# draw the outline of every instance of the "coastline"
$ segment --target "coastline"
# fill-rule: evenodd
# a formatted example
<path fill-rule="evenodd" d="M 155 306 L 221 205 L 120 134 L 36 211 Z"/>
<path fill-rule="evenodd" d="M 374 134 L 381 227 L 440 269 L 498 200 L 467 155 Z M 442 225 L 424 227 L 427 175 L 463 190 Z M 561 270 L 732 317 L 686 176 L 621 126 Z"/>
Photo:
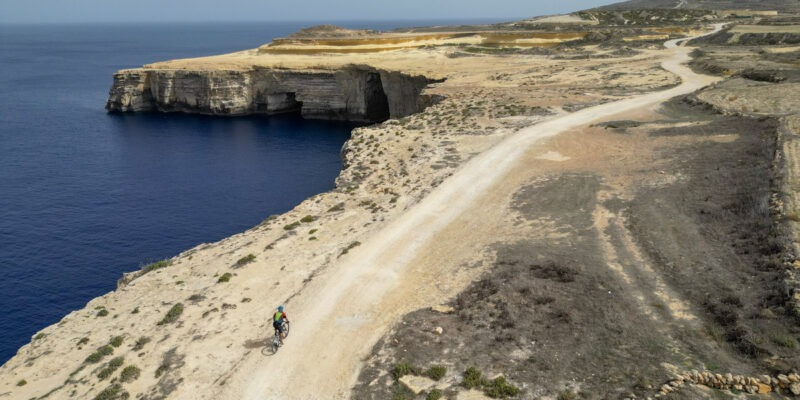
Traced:
<path fill-rule="evenodd" d="M 528 125 L 557 112 L 545 105 L 554 103 L 548 99 L 538 99 L 538 104 L 519 105 L 520 111 L 507 109 L 507 104 L 494 106 L 481 103 L 481 93 L 474 93 L 468 76 L 466 82 L 454 77 L 433 93 L 449 98 L 421 113 L 375 126 L 355 129 L 344 153 L 346 167 L 337 179 L 337 189 L 305 201 L 291 211 L 254 228 L 212 244 L 199 245 L 174 257 L 170 266 L 144 275 L 118 290 L 90 301 L 84 309 L 72 312 L 55 325 L 42 330 L 43 337 L 20 349 L 19 354 L 3 366 L 10 383 L 24 371 L 26 363 L 37 358 L 23 355 L 51 351 L 61 362 L 42 367 L 36 375 L 48 376 L 35 387 L 56 387 L 70 381 L 71 365 L 80 365 L 90 350 L 122 332 L 131 348 L 142 337 L 151 338 L 153 344 L 145 356 L 132 360 L 138 365 L 160 365 L 164 356 L 174 350 L 175 334 L 156 324 L 173 304 L 184 304 L 184 310 L 178 327 L 189 340 L 201 325 L 211 338 L 188 343 L 178 354 L 207 354 L 193 359 L 190 365 L 204 366 L 192 380 L 219 382 L 226 379 L 217 372 L 225 365 L 236 365 L 241 357 L 259 350 L 266 339 L 264 318 L 259 311 L 284 302 L 291 308 L 293 299 L 318 277 L 331 274 L 329 270 L 341 258 L 352 257 L 360 251 L 358 244 L 418 202 L 473 156 L 493 146 L 521 126 Z M 427 50 L 411 50 L 390 58 L 365 55 L 369 61 L 379 60 L 391 67 L 438 76 L 430 63 L 414 61 L 427 56 Z M 448 122 L 435 115 L 464 107 L 467 94 L 487 114 L 473 116 L 464 114 L 462 121 Z M 473 70 L 478 60 L 479 74 L 493 74 L 494 59 L 478 57 L 468 60 L 453 58 L 456 70 Z M 145 375 L 131 386 L 130 391 L 156 388 L 177 377 Z M 234 345 L 225 334 L 234 334 L 246 338 L 234 355 L 218 347 Z M 129 315 L 137 308 L 135 327 L 127 327 L 126 318 L 118 322 L 112 317 Z M 236 262 L 249 254 L 255 254 L 256 261 L 237 269 Z M 351 56 L 332 56 L 334 65 L 354 62 Z M 476 269 L 459 278 L 460 287 L 470 281 L 480 270 Z M 647 68 L 652 56 L 644 55 L 631 60 Z M 551 60 L 538 56 L 540 63 L 569 65 L 568 60 Z M 215 283 L 226 271 L 233 274 L 230 283 Z M 641 83 L 647 85 L 662 85 L 660 78 L 649 77 Z M 98 309 L 107 309 L 113 319 L 96 316 Z M 285 64 L 293 56 L 278 56 L 272 62 Z M 320 63 L 317 56 L 310 61 L 299 59 L 302 66 Z M 266 293 L 251 293 L 253 287 L 270 288 Z M 447 59 L 445 49 L 433 53 L 437 58 Z M 429 136 L 420 127 L 426 125 L 437 133 Z M 503 85 L 487 89 L 494 92 L 507 92 Z M 87 348 L 76 344 L 91 335 Z M 162 291 L 182 281 L 177 290 Z M 520 60 L 514 70 L 527 69 Z M 198 293 L 204 300 L 187 300 Z M 309 215 L 313 222 L 298 222 Z M 175 67 L 169 63 L 150 67 Z M 53 343 L 61 343 L 60 351 L 53 348 Z M 455 93 L 446 85 L 451 83 L 457 88 Z M 148 299 L 158 292 L 160 299 Z M 591 85 L 592 76 L 584 81 Z M 668 79 L 669 73 L 658 74 Z M 238 320 L 234 326 L 230 318 Z"/>
<path fill-rule="evenodd" d="M 611 117 L 642 118 L 646 124 L 659 124 L 652 107 L 674 96 L 697 90 L 720 79 L 698 75 L 681 65 L 689 60 L 688 49 L 674 46 L 676 38 L 666 50 L 651 42 L 625 49 L 589 45 L 555 54 L 539 49 L 507 54 L 486 51 L 476 55 L 456 46 L 421 47 L 380 54 L 272 55 L 267 64 L 287 69 L 365 63 L 373 67 L 442 79 L 422 92 L 442 99 L 418 113 L 355 130 L 343 150 L 344 165 L 334 190 L 309 198 L 292 210 L 237 235 L 185 251 L 169 262 L 124 284 L 48 328 L 0 369 L 3 390 L 37 397 L 45 386 L 60 394 L 91 398 L 106 384 L 97 374 L 104 364 L 85 361 L 88 354 L 120 335 L 123 343 L 110 351 L 144 373 L 119 387 L 112 383 L 106 388 L 150 397 L 234 399 L 270 396 L 282 398 L 349 397 L 367 358 L 409 313 L 448 303 L 480 278 L 499 257 L 498 243 L 508 245 L 522 236 L 542 235 L 542 240 L 577 240 L 588 234 L 569 235 L 549 215 L 524 223 L 511 201 L 525 185 L 545 182 L 576 158 L 594 153 L 587 148 L 580 155 L 556 152 L 556 133 L 578 134 Z M 702 318 L 666 277 L 650 267 L 647 254 L 624 234 L 619 240 L 642 270 L 634 270 L 655 282 L 657 298 L 638 296 L 610 238 L 602 248 L 614 282 L 629 282 L 621 292 L 630 291 L 647 318 L 663 313 L 668 324 L 700 331 L 694 321 Z M 151 64 L 144 68 L 220 70 L 253 64 L 256 50 L 223 56 Z M 267 310 L 284 303 L 293 317 L 293 334 L 284 350 L 271 357 L 265 350 L 270 337 Z M 594 206 L 592 232 L 608 233 L 608 226 L 625 231 L 615 212 L 598 191 L 588 204 Z M 604 191 L 619 190 L 619 202 L 635 197 L 635 190 L 621 188 L 632 183 L 619 176 L 628 168 L 624 162 L 618 171 L 610 167 Z M 644 188 L 682 182 L 680 174 L 651 171 L 646 178 L 659 183 L 633 181 Z M 608 132 L 602 154 L 619 154 L 623 145 Z M 12 387 L 19 378 L 37 382 L 35 386 Z M 655 159 L 660 141 L 646 154 Z M 713 143 L 731 143 L 719 137 Z M 111 318 L 98 316 L 103 309 Z"/>
<path fill-rule="evenodd" d="M 84 309 L 72 312 L 57 324 L 42 330 L 43 337 L 22 348 L 16 356 L 2 367 L 12 372 L 11 381 L 21 372 L 23 364 L 36 359 L 21 354 L 36 354 L 55 343 L 74 344 L 90 335 L 88 348 L 81 351 L 67 345 L 58 357 L 63 365 L 50 365 L 37 372 L 49 377 L 40 386 L 59 387 L 58 382 L 70 382 L 68 365 L 80 365 L 94 342 L 98 346 L 121 330 L 131 345 L 143 336 L 158 342 L 156 335 L 174 336 L 160 328 L 151 330 L 173 304 L 185 304 L 182 320 L 193 321 L 192 326 L 180 327 L 188 339 L 200 326 L 219 325 L 227 329 L 209 329 L 218 336 L 226 332 L 249 331 L 238 355 L 229 355 L 222 349 L 207 351 L 228 340 L 219 337 L 187 343 L 188 348 L 178 353 L 192 354 L 207 353 L 202 360 L 194 359 L 194 366 L 204 365 L 211 370 L 197 376 L 202 382 L 210 378 L 207 374 L 223 365 L 236 365 L 238 358 L 260 349 L 266 327 L 258 311 L 268 304 L 288 303 L 318 277 L 331 273 L 326 270 L 341 257 L 352 257 L 360 251 L 358 244 L 418 202 L 468 160 L 499 142 L 520 126 L 531 124 L 555 113 L 545 108 L 550 99 L 539 99 L 539 104 L 522 106 L 522 113 L 506 111 L 506 104 L 500 104 L 486 116 L 470 116 L 454 124 L 442 121 L 435 115 L 464 103 L 465 89 L 474 103 L 481 102 L 479 93 L 474 93 L 468 78 L 466 82 L 449 79 L 464 89 L 435 91 L 450 99 L 401 120 L 390 120 L 378 126 L 355 129 L 344 151 L 346 168 L 337 179 L 337 189 L 305 201 L 289 212 L 262 225 L 212 244 L 202 244 L 173 258 L 170 266 L 144 275 L 118 290 L 90 301 Z M 409 60 L 407 52 L 394 59 L 381 57 L 384 63 L 438 76 L 431 68 Z M 125 328 L 116 321 L 106 321 L 96 316 L 98 309 L 107 309 L 112 315 L 133 315 L 135 327 Z M 165 375 L 158 377 L 142 377 L 131 389 L 156 388 L 178 378 Z M 148 351 L 144 364 L 161 365 L 160 358 L 174 349 L 162 344 Z M 454 281 L 454 288 L 462 287 L 481 271 L 477 268 Z M 437 135 L 429 136 L 416 125 L 442 125 Z M 478 68 L 481 74 L 491 74 L 494 61 L 480 57 L 479 62 L 487 66 Z M 236 262 L 249 254 L 256 254 L 256 262 L 236 269 Z M 456 68 L 475 68 L 475 60 L 452 59 Z M 220 284 L 215 281 L 226 272 L 233 273 L 230 283 Z M 644 66 L 649 65 L 652 56 L 647 54 L 633 59 Z M 250 294 L 250 287 L 270 287 L 270 293 Z M 240 326 L 232 328 L 226 315 L 236 313 Z M 658 77 L 649 77 L 640 83 L 644 85 L 663 84 Z M 107 327 L 95 326 L 90 332 L 83 325 L 90 321 L 112 325 Z M 352 56 L 334 57 L 333 63 L 353 62 Z M 172 287 L 177 280 L 185 282 L 179 289 L 162 292 L 161 288 Z M 540 62 L 568 65 L 568 60 L 551 60 L 540 58 Z M 288 229 L 306 216 L 312 216 L 313 221 Z M 274 63 L 285 63 L 292 56 L 278 56 Z M 192 294 L 201 293 L 202 300 L 188 301 Z M 154 302 L 147 293 L 160 293 L 161 298 Z M 378 164 L 386 176 L 368 168 Z M 387 176 L 394 176 L 399 184 L 384 182 Z M 426 58 L 426 50 L 410 50 Z M 489 86 L 488 90 L 505 92 L 504 88 Z M 514 69 L 528 68 L 520 60 Z M 309 65 L 309 61 L 302 60 L 300 67 Z M 444 57 L 446 53 L 439 50 L 437 57 Z M 212 381 L 226 378 L 217 375 Z"/>

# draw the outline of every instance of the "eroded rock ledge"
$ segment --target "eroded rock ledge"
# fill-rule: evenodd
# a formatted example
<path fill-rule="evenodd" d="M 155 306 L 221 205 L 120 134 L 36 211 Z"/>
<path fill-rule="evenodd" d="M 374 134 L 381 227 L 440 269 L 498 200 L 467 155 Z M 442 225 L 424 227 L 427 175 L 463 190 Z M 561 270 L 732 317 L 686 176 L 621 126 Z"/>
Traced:
<path fill-rule="evenodd" d="M 265 115 L 298 112 L 305 118 L 373 122 L 402 117 L 418 112 L 432 102 L 430 97 L 421 95 L 422 90 L 432 80 L 420 75 L 415 76 L 363 66 L 351 65 L 331 70 L 288 70 L 255 67 L 243 70 L 195 70 L 142 68 L 122 70 L 115 74 L 106 107 L 109 112 L 141 112 L 145 111 L 178 112 L 233 116 L 261 114 Z"/>

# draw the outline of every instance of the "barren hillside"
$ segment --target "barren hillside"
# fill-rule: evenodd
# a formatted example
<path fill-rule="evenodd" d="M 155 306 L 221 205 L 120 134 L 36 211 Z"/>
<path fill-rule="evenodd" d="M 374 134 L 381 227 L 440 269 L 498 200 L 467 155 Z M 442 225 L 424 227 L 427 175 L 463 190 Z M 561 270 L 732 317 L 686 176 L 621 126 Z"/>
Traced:
<path fill-rule="evenodd" d="M 600 9 L 620 10 L 627 9 L 658 9 L 681 8 L 694 9 L 717 10 L 731 10 L 738 9 L 742 10 L 746 9 L 753 10 L 774 10 L 790 12 L 794 12 L 800 10 L 800 3 L 796 0 L 632 0 L 601 7 Z"/>

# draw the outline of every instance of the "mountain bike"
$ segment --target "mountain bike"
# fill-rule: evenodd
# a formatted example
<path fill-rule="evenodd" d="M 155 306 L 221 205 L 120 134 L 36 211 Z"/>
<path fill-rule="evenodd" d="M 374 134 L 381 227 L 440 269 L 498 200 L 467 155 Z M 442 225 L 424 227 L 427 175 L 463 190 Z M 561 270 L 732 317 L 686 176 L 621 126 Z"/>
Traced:
<path fill-rule="evenodd" d="M 271 349 L 273 354 L 277 353 L 278 350 L 281 345 L 280 333 L 276 330 L 271 343 Z M 282 321 L 282 325 L 284 336 L 284 341 L 288 337 L 290 328 L 288 321 Z"/>

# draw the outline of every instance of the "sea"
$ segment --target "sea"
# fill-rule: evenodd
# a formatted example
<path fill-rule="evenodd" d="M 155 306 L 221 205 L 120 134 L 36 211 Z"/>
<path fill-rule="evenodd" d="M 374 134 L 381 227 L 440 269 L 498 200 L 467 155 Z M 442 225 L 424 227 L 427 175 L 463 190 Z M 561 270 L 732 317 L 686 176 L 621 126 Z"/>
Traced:
<path fill-rule="evenodd" d="M 332 189 L 341 167 L 340 150 L 355 125 L 351 123 L 305 120 L 295 116 L 271 117 L 215 117 L 180 114 L 107 114 L 104 108 L 114 71 L 157 61 L 219 54 L 253 48 L 296 31 L 325 21 L 300 21 L 296 22 L 75 24 L 55 25 L 0 25 L 0 364 L 5 363 L 40 330 L 59 321 L 71 311 L 84 307 L 89 300 L 113 290 L 122 274 L 204 243 L 213 242 L 255 226 L 270 215 L 286 212 L 310 196 Z M 451 20 L 427 21 L 335 21 L 346 28 L 387 30 L 401 27 L 463 24 L 500 21 Z"/>

